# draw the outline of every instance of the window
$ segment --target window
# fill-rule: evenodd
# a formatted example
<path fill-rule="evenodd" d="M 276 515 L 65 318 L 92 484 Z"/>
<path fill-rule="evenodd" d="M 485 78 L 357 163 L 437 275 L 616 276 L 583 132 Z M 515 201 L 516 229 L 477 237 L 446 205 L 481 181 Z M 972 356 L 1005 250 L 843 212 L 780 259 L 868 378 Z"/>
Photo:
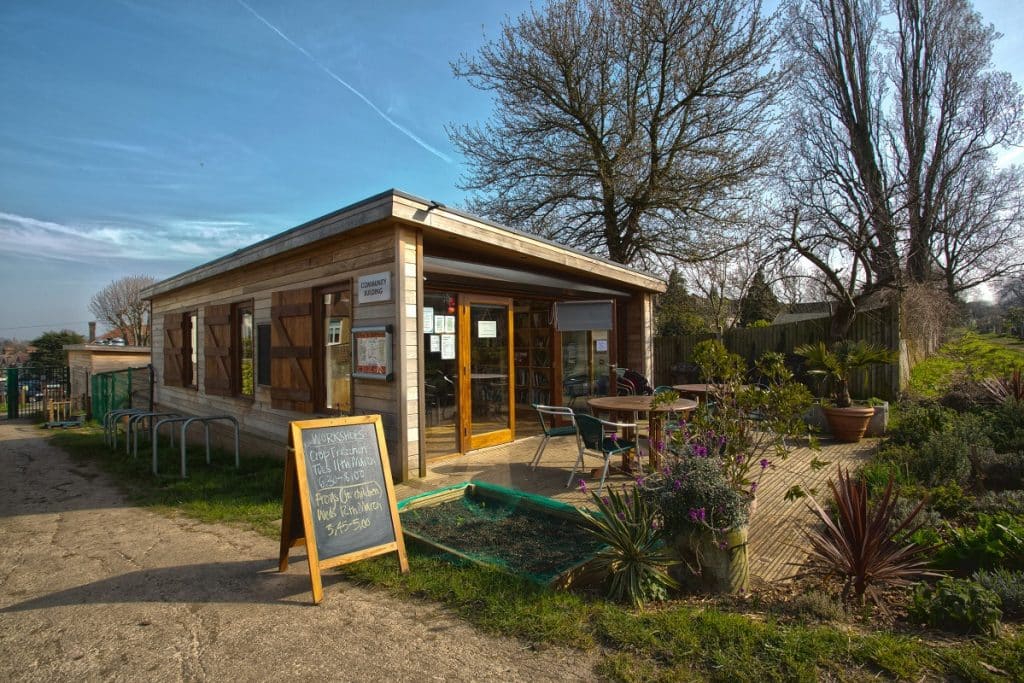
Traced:
<path fill-rule="evenodd" d="M 194 389 L 198 389 L 197 337 L 198 329 L 198 314 L 194 312 L 186 314 L 187 322 L 187 332 L 184 336 L 187 341 L 187 349 L 184 355 L 188 359 L 185 376 L 189 379 L 188 386 Z"/>
<path fill-rule="evenodd" d="M 205 307 L 203 318 L 204 333 L 203 337 L 204 353 L 204 390 L 207 395 L 214 396 L 253 398 L 254 394 L 253 303 L 248 301 L 242 302 L 209 305 Z"/>
<path fill-rule="evenodd" d="M 253 318 L 252 303 L 237 305 L 236 315 L 238 346 L 238 392 L 240 396 L 251 399 L 254 395 L 254 357 Z"/>
<path fill-rule="evenodd" d="M 271 325 L 267 324 L 260 324 L 256 326 L 256 334 L 257 346 L 256 355 L 257 377 L 257 384 L 261 386 L 271 386 Z"/>
<path fill-rule="evenodd" d="M 195 336 L 196 312 L 178 312 L 164 315 L 163 376 L 163 385 L 173 387 L 196 387 Z"/>

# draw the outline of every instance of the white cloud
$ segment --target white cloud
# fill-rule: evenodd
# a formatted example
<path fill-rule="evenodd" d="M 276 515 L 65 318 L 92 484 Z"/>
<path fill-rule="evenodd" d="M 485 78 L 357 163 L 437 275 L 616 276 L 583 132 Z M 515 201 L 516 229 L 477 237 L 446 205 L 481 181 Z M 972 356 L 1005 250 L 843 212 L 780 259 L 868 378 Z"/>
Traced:
<path fill-rule="evenodd" d="M 190 264 L 217 257 L 265 238 L 266 234 L 257 231 L 252 224 L 244 221 L 208 221 L 184 219 L 148 219 L 136 221 L 70 224 L 47 221 L 0 211 L 0 254 L 26 256 L 61 261 L 86 263 L 101 259 L 118 259 L 143 262 L 156 261 L 178 261 Z"/>

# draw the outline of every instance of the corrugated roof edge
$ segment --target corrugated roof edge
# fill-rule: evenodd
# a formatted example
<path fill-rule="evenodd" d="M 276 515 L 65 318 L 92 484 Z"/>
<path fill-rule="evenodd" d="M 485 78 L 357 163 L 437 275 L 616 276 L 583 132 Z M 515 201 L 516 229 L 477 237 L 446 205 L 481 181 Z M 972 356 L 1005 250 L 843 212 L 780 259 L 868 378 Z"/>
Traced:
<path fill-rule="evenodd" d="M 141 298 L 145 300 L 220 274 L 212 271 L 208 276 L 200 275 L 201 271 L 214 270 L 217 266 L 256 251 L 265 246 L 282 241 L 314 225 L 343 215 L 385 199 L 396 197 L 438 207 L 451 214 L 511 233 L 526 239 L 531 239 L 605 264 L 628 272 L 648 277 L 664 285 L 666 280 L 652 273 L 633 268 L 606 258 L 570 247 L 534 234 L 507 226 L 397 189 L 392 188 L 307 221 L 301 224 L 167 278 L 141 291 Z"/>

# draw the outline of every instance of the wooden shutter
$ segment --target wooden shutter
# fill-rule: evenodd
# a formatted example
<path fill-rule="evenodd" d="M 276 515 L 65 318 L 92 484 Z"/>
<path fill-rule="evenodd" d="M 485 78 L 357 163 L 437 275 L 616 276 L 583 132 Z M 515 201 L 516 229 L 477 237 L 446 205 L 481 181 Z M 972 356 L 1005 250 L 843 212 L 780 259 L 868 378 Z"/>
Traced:
<path fill-rule="evenodd" d="M 183 360 L 184 346 L 182 313 L 164 315 L 163 379 L 163 384 L 167 386 L 180 387 L 184 386 L 184 371 Z"/>
<path fill-rule="evenodd" d="M 313 314 L 313 289 L 307 289 L 272 292 L 271 317 L 272 321 L 271 344 L 271 395 L 273 408 L 302 412 L 314 412 L 313 395 L 313 341 L 314 337 Z"/>
<path fill-rule="evenodd" d="M 207 395 L 230 396 L 234 394 L 234 364 L 232 324 L 232 304 L 206 306 L 204 310 L 204 344 L 203 348 L 205 363 L 204 390 Z"/>

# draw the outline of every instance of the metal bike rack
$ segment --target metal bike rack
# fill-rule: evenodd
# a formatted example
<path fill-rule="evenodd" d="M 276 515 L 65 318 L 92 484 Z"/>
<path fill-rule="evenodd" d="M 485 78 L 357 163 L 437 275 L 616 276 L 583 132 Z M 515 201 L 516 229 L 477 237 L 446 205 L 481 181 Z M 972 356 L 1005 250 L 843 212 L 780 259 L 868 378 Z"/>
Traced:
<path fill-rule="evenodd" d="M 129 417 L 128 424 L 126 430 L 126 455 L 130 453 L 133 459 L 137 457 L 138 453 L 138 437 L 144 422 L 149 421 L 150 428 L 152 428 L 152 418 L 181 416 L 180 413 L 162 412 L 142 412 Z M 152 429 L 150 429 L 150 436 L 152 439 Z"/>
<path fill-rule="evenodd" d="M 186 416 L 176 416 L 172 417 L 167 417 L 154 423 L 151 430 L 152 438 L 152 470 L 154 475 L 158 474 L 158 450 L 159 430 L 162 425 L 186 421 L 193 418 Z M 170 433 L 171 437 L 171 444 L 173 448 L 173 428 Z M 184 467 L 183 463 L 182 470 L 182 477 L 185 477 Z"/>
<path fill-rule="evenodd" d="M 239 423 L 235 417 L 228 415 L 194 417 L 186 419 L 181 427 L 181 477 L 186 478 L 186 452 L 187 448 L 186 435 L 189 426 L 194 422 L 203 423 L 204 429 L 207 465 L 211 463 L 210 434 L 210 422 L 221 420 L 227 420 L 233 424 L 234 430 L 235 463 L 236 469 L 240 467 L 239 440 Z"/>
<path fill-rule="evenodd" d="M 117 448 L 117 426 L 122 418 L 131 416 L 145 411 L 141 409 L 119 409 L 108 412 L 104 417 L 104 442 L 113 448 Z"/>

